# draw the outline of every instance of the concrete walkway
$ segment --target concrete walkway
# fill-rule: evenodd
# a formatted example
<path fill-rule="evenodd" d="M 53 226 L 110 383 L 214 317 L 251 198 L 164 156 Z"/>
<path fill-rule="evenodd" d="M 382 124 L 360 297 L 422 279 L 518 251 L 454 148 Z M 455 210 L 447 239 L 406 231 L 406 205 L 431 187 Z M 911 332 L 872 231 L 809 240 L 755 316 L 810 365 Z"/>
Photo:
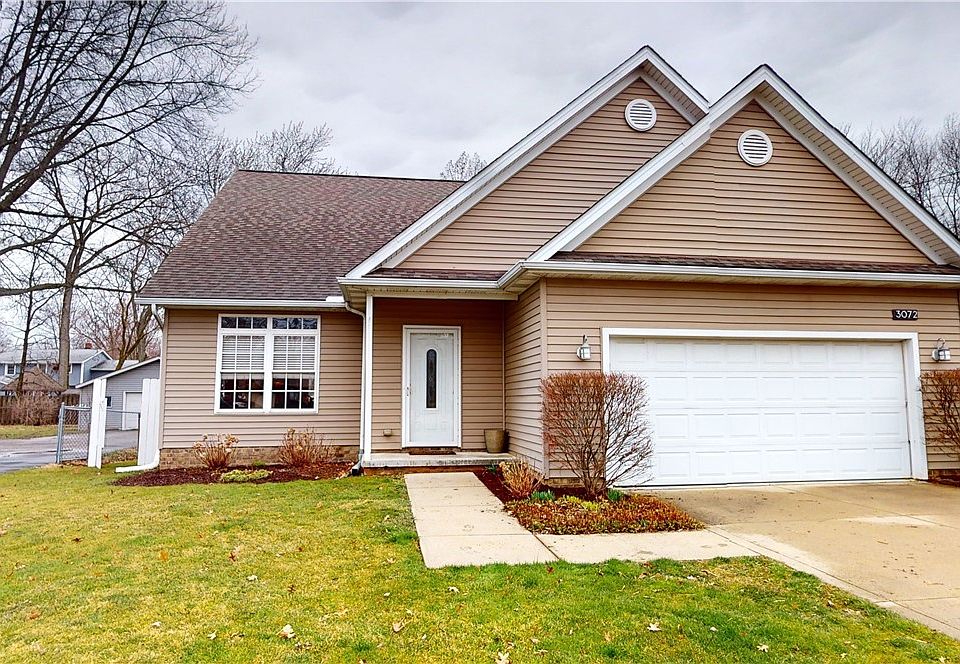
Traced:
<path fill-rule="evenodd" d="M 501 503 L 472 472 L 409 474 L 405 479 L 425 565 L 429 568 L 505 563 L 510 564 L 542 563 L 560 560 L 577 563 L 595 563 L 613 559 L 644 561 L 660 558 L 696 560 L 724 556 L 757 555 L 748 548 L 741 546 L 718 534 L 707 531 L 669 533 L 594 535 L 535 535 L 523 528 L 516 519 L 503 510 Z"/>
<path fill-rule="evenodd" d="M 915 481 L 849 484 L 802 484 L 749 487 L 670 490 L 656 492 L 712 526 L 711 530 L 757 552 L 780 561 L 893 611 L 960 639 L 960 489 Z"/>

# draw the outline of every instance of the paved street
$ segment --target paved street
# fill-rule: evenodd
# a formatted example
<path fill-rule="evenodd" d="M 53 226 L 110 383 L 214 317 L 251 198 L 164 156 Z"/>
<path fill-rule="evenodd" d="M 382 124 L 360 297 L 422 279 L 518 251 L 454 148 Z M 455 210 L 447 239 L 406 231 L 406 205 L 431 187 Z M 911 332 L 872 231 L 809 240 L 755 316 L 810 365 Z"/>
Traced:
<path fill-rule="evenodd" d="M 56 436 L 50 436 L 41 438 L 0 440 L 0 473 L 54 463 L 56 455 Z M 105 453 L 137 446 L 137 430 L 129 431 L 110 431 L 106 432 Z"/>

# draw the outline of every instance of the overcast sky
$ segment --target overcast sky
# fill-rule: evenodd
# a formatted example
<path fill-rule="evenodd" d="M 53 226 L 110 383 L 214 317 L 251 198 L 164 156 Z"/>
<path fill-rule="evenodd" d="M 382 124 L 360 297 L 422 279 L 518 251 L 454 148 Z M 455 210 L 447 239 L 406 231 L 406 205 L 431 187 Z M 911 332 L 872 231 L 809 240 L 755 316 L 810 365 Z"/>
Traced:
<path fill-rule="evenodd" d="M 257 64 L 261 79 L 258 90 L 221 124 L 229 134 L 244 136 L 297 120 L 309 125 L 325 123 L 334 131 L 332 154 L 347 169 L 362 174 L 435 177 L 445 162 L 465 148 L 491 160 L 643 45 L 650 44 L 712 102 L 759 64 L 769 63 L 831 122 L 859 127 L 890 125 L 902 116 L 918 116 L 935 128 L 949 113 L 960 112 L 960 5 L 854 4 L 739 5 L 731 4 L 323 4 L 247 3 L 229 7 L 259 41 Z"/>

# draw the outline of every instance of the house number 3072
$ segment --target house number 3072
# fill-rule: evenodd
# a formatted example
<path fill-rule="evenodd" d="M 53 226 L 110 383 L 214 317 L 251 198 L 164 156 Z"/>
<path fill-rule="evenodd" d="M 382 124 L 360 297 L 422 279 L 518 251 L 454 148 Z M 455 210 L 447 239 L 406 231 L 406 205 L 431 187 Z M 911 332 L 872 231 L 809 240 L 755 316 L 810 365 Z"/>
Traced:
<path fill-rule="evenodd" d="M 915 309 L 892 309 L 892 320 L 919 320 L 919 312 Z"/>

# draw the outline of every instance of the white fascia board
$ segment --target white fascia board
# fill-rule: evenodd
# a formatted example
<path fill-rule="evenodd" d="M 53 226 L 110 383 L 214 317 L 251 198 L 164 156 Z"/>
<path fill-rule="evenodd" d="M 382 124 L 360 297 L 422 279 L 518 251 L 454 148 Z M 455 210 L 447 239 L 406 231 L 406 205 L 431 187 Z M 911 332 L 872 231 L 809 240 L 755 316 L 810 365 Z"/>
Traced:
<path fill-rule="evenodd" d="M 145 366 L 154 362 L 160 361 L 160 356 L 157 356 L 127 367 L 122 368 L 101 376 L 96 379 L 91 379 L 75 386 L 75 388 L 80 388 L 92 384 L 96 380 L 100 378 L 106 378 L 108 379 L 135 369 Z"/>
<path fill-rule="evenodd" d="M 522 266 L 529 271 L 550 274 L 569 274 L 605 276 L 614 275 L 651 275 L 699 277 L 734 277 L 759 279 L 793 279 L 834 281 L 899 282 L 915 284 L 960 284 L 960 275 L 903 273 L 897 272 L 869 272 L 757 268 L 722 267 L 679 265 L 604 263 L 565 261 L 545 262 L 525 261 Z"/>
<path fill-rule="evenodd" d="M 363 278 L 342 278 L 338 280 L 341 286 L 371 288 L 427 288 L 448 290 L 498 290 L 498 281 L 442 279 L 394 278 L 365 277 Z"/>
<path fill-rule="evenodd" d="M 347 278 L 358 278 L 383 265 L 394 266 L 418 249 L 437 233 L 456 219 L 459 213 L 467 210 L 548 148 L 571 129 L 618 94 L 632 82 L 632 74 L 648 60 L 707 114 L 709 106 L 705 99 L 647 45 L 646 46 L 609 73 L 491 163 L 477 175 L 455 191 L 373 254 L 347 273 Z"/>
<path fill-rule="evenodd" d="M 761 68 L 765 75 L 766 82 L 813 126 L 839 148 L 842 152 L 862 169 L 930 230 L 955 253 L 960 257 L 960 241 L 888 175 L 874 163 L 841 132 L 834 127 L 813 108 L 780 77 L 771 69 L 765 65 Z"/>
<path fill-rule="evenodd" d="M 763 65 L 729 91 L 711 107 L 709 114 L 679 137 L 676 141 L 629 177 L 528 258 L 534 262 L 547 260 L 559 251 L 574 250 L 656 183 L 709 139 L 710 135 L 734 114 L 755 98 L 753 94 L 760 85 L 767 84 L 779 94 L 819 131 L 832 141 L 850 158 L 862 168 L 953 250 L 960 256 L 960 242 L 870 161 L 799 96 L 769 66 Z M 928 255 L 937 257 L 936 262 L 949 262 L 912 233 L 906 236 Z"/>
<path fill-rule="evenodd" d="M 333 310 L 344 309 L 344 302 L 313 300 L 257 299 L 201 298 L 144 297 L 137 297 L 135 300 L 138 305 L 145 306 L 152 305 L 170 307 L 196 307 L 209 308 L 214 307 L 228 309 L 238 308 L 261 309 L 295 309 L 299 308 L 308 309 L 328 309 Z"/>
<path fill-rule="evenodd" d="M 750 97 L 742 95 L 736 101 L 729 104 L 725 109 L 712 112 L 690 128 L 666 148 L 627 178 L 548 242 L 530 256 L 531 261 L 546 261 L 560 250 L 573 250 L 593 234 L 704 144 L 709 138 L 713 129 L 721 125 L 750 101 Z"/>

